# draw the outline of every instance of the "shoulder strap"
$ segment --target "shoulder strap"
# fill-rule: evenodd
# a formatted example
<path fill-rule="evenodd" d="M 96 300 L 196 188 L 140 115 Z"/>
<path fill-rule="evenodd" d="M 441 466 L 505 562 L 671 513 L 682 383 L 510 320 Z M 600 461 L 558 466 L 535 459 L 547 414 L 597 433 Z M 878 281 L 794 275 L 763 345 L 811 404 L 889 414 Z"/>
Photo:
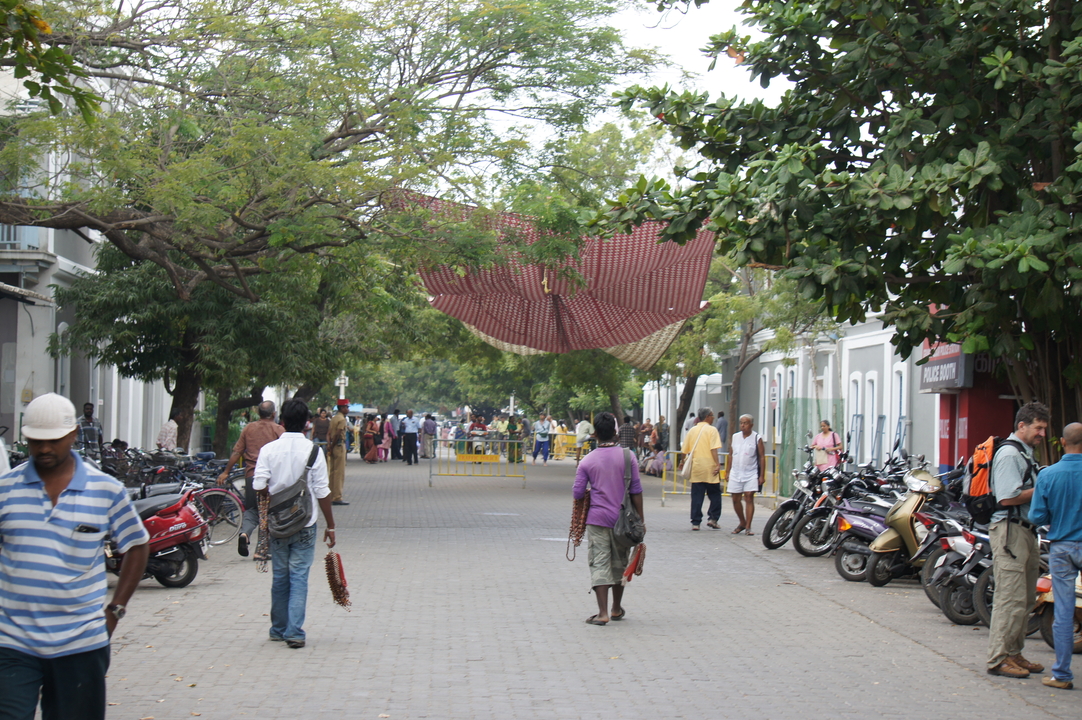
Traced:
<path fill-rule="evenodd" d="M 627 447 L 622 448 L 625 462 L 624 476 L 625 490 L 625 500 L 630 491 L 631 473 L 631 452 Z"/>

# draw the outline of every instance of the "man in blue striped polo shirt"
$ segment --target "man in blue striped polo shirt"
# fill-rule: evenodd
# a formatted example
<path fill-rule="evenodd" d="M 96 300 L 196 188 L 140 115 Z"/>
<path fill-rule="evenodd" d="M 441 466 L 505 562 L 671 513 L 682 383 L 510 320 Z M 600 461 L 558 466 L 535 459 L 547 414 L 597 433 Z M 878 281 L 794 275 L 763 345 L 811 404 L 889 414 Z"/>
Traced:
<path fill-rule="evenodd" d="M 71 450 L 78 430 L 74 407 L 68 399 L 52 393 L 35 398 L 26 409 L 22 431 L 28 442 L 31 460 L 0 477 L 0 720 L 33 719 L 40 694 L 42 720 L 100 720 L 106 716 L 105 674 L 110 660 L 109 639 L 144 572 L 149 550 L 148 535 L 121 482 L 87 465 Z M 107 588 L 103 555 L 106 536 L 111 536 L 125 557 L 111 604 L 105 607 Z"/>

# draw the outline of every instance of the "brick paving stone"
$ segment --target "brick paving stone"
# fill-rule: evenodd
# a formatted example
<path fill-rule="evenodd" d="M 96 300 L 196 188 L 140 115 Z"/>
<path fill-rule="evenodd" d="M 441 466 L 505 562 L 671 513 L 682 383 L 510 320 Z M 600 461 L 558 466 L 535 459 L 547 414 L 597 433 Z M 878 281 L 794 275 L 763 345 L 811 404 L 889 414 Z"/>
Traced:
<path fill-rule="evenodd" d="M 318 553 L 310 581 L 306 649 L 294 650 L 268 640 L 270 574 L 260 574 L 230 546 L 214 548 L 191 587 L 176 590 L 143 581 L 115 638 L 109 682 L 110 719 L 236 718 L 479 718 L 557 720 L 604 718 L 836 718 L 872 712 L 885 717 L 956 716 L 1082 718 L 1075 694 L 1044 689 L 1038 677 L 1024 681 L 993 678 L 983 672 L 987 630 L 952 626 L 926 599 L 917 583 L 896 581 L 881 589 L 839 579 L 830 558 L 803 558 L 789 547 L 767 552 L 758 538 L 728 534 L 735 520 L 727 501 L 720 531 L 689 531 L 687 498 L 669 497 L 662 508 L 660 480 L 645 477 L 648 551 L 645 570 L 626 590 L 627 619 L 602 628 L 582 623 L 595 609 L 583 545 L 574 564 L 564 560 L 574 462 L 565 460 L 528 468 L 526 488 L 518 478 L 434 477 L 430 489 L 427 464 L 410 468 L 397 461 L 369 467 L 352 455 L 347 466 L 346 507 L 335 507 L 339 546 L 350 583 L 352 613 L 332 604 Z M 1049 667 L 1054 655 L 1038 636 L 1028 641 L 1026 656 Z M 758 508 L 754 530 L 760 531 L 770 510 Z"/>

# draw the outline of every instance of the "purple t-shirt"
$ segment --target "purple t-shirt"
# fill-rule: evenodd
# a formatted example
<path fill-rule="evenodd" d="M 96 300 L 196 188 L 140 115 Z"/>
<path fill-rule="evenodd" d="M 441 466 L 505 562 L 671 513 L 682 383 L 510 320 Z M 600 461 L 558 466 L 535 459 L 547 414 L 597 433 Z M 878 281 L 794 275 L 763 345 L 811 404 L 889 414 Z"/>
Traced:
<path fill-rule="evenodd" d="M 591 492 L 590 509 L 587 518 L 587 524 L 612 528 L 615 524 L 625 494 L 624 479 L 625 460 L 623 447 L 596 448 L 583 458 L 577 469 L 573 492 L 574 499 L 580 499 L 584 496 L 588 482 Z M 640 481 L 637 461 L 632 454 L 631 463 L 631 473 L 630 494 L 642 494 L 642 487 Z"/>

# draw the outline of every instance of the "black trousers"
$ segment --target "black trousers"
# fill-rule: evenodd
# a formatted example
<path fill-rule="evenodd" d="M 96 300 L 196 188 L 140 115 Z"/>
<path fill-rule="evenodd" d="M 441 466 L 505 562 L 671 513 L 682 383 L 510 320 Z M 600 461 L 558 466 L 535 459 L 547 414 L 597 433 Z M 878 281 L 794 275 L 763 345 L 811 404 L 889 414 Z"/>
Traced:
<path fill-rule="evenodd" d="M 404 433 L 402 436 L 402 452 L 406 461 L 409 465 L 419 462 L 418 455 L 418 433 Z"/>
<path fill-rule="evenodd" d="M 691 483 L 691 524 L 696 525 L 701 525 L 703 516 L 702 509 L 704 498 L 709 497 L 708 519 L 716 522 L 720 518 L 721 510 L 721 483 Z"/>
<path fill-rule="evenodd" d="M 110 647 L 106 647 L 56 658 L 44 659 L 8 648 L 0 648 L 0 718 L 7 720 L 33 720 L 40 693 L 41 720 L 104 720 L 106 713 L 106 685 L 105 676 L 110 663 Z"/>
<path fill-rule="evenodd" d="M 401 448 L 402 448 L 402 435 L 397 435 L 392 439 L 391 446 L 391 459 L 403 459 Z"/>

